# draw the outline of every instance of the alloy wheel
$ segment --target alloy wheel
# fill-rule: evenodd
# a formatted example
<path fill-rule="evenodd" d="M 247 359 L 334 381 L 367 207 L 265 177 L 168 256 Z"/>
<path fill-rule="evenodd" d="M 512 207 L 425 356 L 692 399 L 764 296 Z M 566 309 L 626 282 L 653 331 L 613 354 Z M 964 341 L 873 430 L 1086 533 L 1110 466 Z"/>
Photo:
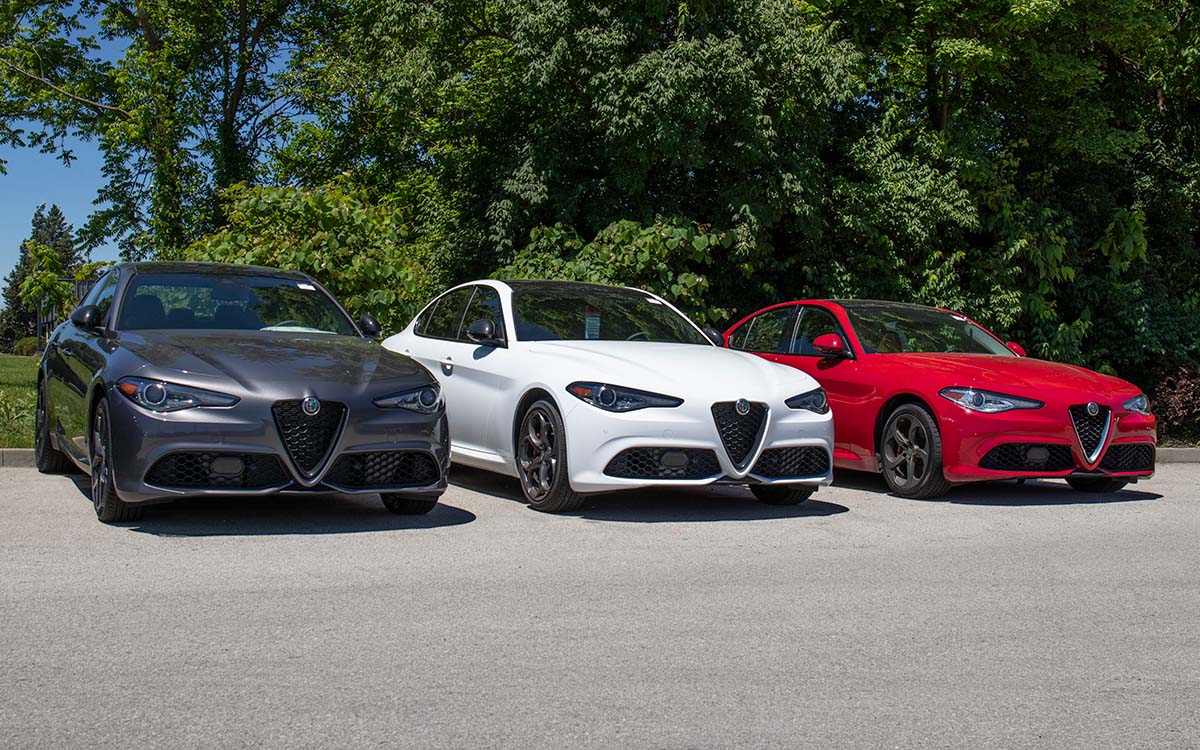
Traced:
<path fill-rule="evenodd" d="M 884 442 L 884 469 L 897 487 L 909 488 L 919 484 L 929 471 L 930 463 L 930 442 L 928 433 L 923 425 L 911 414 L 902 414 L 894 420 Z"/>
<path fill-rule="evenodd" d="M 527 495 L 531 501 L 538 501 L 545 497 L 552 491 L 557 473 L 557 458 L 558 439 L 553 421 L 548 413 L 542 407 L 535 407 L 528 412 L 522 424 L 518 461 L 523 486 Z"/>
<path fill-rule="evenodd" d="M 111 473 L 108 458 L 107 421 L 107 411 L 102 404 L 97 410 L 93 422 L 93 430 L 90 443 L 91 451 L 91 487 L 93 503 L 98 513 L 103 511 L 105 502 L 109 492 L 109 486 L 111 482 Z"/>

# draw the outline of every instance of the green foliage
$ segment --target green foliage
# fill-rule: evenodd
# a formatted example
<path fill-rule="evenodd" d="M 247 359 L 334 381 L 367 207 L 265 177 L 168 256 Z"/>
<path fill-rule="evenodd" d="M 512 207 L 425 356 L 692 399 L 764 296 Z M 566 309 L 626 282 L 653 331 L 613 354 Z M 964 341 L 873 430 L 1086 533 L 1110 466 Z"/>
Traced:
<path fill-rule="evenodd" d="M 28 240 L 24 248 L 33 266 L 20 287 L 21 301 L 27 306 L 57 316 L 65 315 L 74 301 L 72 284 L 66 279 L 67 270 L 63 265 L 60 255 L 52 248 L 40 242 Z"/>
<path fill-rule="evenodd" d="M 0 448 L 30 448 L 33 444 L 33 434 L 36 403 L 36 377 L 38 362 L 36 357 L 0 354 Z"/>
<path fill-rule="evenodd" d="M 38 339 L 34 336 L 30 336 L 21 338 L 14 342 L 11 349 L 11 354 L 19 356 L 35 356 L 38 350 Z"/>
<path fill-rule="evenodd" d="M 363 190 L 336 182 L 320 188 L 310 189 L 235 186 L 227 191 L 229 226 L 189 247 L 184 254 L 188 259 L 271 266 L 302 271 L 321 281 L 356 316 L 370 312 L 388 329 L 395 330 L 405 325 L 416 309 L 447 283 L 437 266 L 436 251 L 441 239 L 430 227 L 430 217 L 417 209 L 422 204 L 421 185 L 413 185 L 402 201 L 395 197 L 376 202 Z"/>
<path fill-rule="evenodd" d="M 592 241 L 584 242 L 573 230 L 561 226 L 539 227 L 532 232 L 531 241 L 514 259 L 510 265 L 497 271 L 498 278 L 546 278 L 634 286 L 656 292 L 702 321 L 722 320 L 728 311 L 710 308 L 707 301 L 710 288 L 709 272 L 727 255 L 733 241 L 730 232 L 713 232 L 693 223 L 659 221 L 647 228 L 627 220 L 605 227 Z"/>
<path fill-rule="evenodd" d="M 5 279 L 2 295 L 4 309 L 0 311 L 0 349 L 9 349 L 15 340 L 36 334 L 37 302 L 26 304 L 21 297 L 21 288 L 26 278 L 33 269 L 34 263 L 27 250 L 29 243 L 22 243 L 17 264 Z M 52 205 L 48 210 L 44 204 L 36 209 L 32 218 L 30 240 L 51 248 L 58 254 L 58 261 L 62 268 L 72 270 L 81 263 L 74 230 L 58 206 Z"/>

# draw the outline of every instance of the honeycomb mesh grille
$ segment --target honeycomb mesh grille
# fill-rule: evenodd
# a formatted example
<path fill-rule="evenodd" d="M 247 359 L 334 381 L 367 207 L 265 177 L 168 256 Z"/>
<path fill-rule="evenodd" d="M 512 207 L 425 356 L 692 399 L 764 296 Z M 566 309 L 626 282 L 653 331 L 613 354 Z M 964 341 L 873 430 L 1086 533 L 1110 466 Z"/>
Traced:
<path fill-rule="evenodd" d="M 288 479 L 278 459 L 272 455 L 198 452 L 181 452 L 167 455 L 157 461 L 146 475 L 146 483 L 160 487 L 186 489 L 266 489 L 286 484 Z M 213 471 L 212 463 L 218 459 L 231 459 L 226 463 L 241 462 L 242 470 L 236 473 L 220 473 Z"/>
<path fill-rule="evenodd" d="M 334 464 L 324 481 L 332 485 L 356 489 L 381 489 L 426 486 L 437 482 L 440 477 L 439 469 L 436 461 L 430 453 L 423 451 L 385 451 L 345 454 L 341 455 Z"/>
<path fill-rule="evenodd" d="M 1110 414 L 1110 408 L 1103 406 L 1099 407 L 1098 412 L 1095 416 L 1088 414 L 1086 405 L 1070 406 L 1069 410 L 1076 433 L 1086 457 L 1094 457 L 1104 437 Z"/>
<path fill-rule="evenodd" d="M 1028 472 L 1043 471 L 1050 472 L 1067 471 L 1075 465 L 1070 446 L 1058 444 L 1008 443 L 999 445 L 990 450 L 980 462 L 980 466 L 985 469 L 1001 471 Z M 1039 456 L 1043 449 L 1045 453 L 1045 459 Z M 1032 449 L 1033 457 L 1029 456 Z"/>
<path fill-rule="evenodd" d="M 766 404 L 759 403 L 751 403 L 747 415 L 741 415 L 737 413 L 734 402 L 720 402 L 712 405 L 711 409 L 715 423 L 728 456 L 738 469 L 745 468 L 764 425 L 767 412 Z"/>
<path fill-rule="evenodd" d="M 344 404 L 336 402 L 322 402 L 319 413 L 311 417 L 303 413 L 300 400 L 277 401 L 273 406 L 272 410 L 282 440 L 290 458 L 304 474 L 311 474 L 323 463 L 338 435 L 346 408 Z"/>
<path fill-rule="evenodd" d="M 610 461 L 604 471 L 606 475 L 620 478 L 643 479 L 702 479 L 722 474 L 716 454 L 712 450 L 698 449 L 654 448 L 630 448 L 620 452 Z M 688 460 L 682 465 L 664 465 L 662 461 L 664 454 L 682 454 Z"/>
<path fill-rule="evenodd" d="M 1116 444 L 1109 447 L 1103 460 L 1099 467 L 1105 471 L 1119 472 L 1149 471 L 1154 469 L 1155 457 L 1155 447 L 1147 443 L 1134 443 L 1132 444 Z"/>
<path fill-rule="evenodd" d="M 794 478 L 824 475 L 830 471 L 830 458 L 827 450 L 817 446 L 797 447 L 770 449 L 763 452 L 750 473 L 769 478 Z"/>

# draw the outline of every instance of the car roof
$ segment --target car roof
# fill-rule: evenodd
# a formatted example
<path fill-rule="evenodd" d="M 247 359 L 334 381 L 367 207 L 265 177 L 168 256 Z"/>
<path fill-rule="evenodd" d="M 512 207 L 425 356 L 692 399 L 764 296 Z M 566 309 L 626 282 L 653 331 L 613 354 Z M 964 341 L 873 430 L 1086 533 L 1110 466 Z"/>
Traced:
<path fill-rule="evenodd" d="M 550 290 L 572 292 L 594 292 L 598 290 L 611 290 L 648 294 L 643 290 L 631 287 L 611 285 L 588 282 L 569 281 L 561 280 L 504 279 L 502 280 L 493 280 L 506 285 L 514 291 L 537 290 Z"/>
<path fill-rule="evenodd" d="M 219 263 L 192 261 L 135 261 L 117 264 L 117 268 L 128 269 L 136 273 L 182 274 L 187 273 L 256 276 L 262 276 L 303 280 L 309 280 L 308 276 L 300 272 L 252 265 Z"/>

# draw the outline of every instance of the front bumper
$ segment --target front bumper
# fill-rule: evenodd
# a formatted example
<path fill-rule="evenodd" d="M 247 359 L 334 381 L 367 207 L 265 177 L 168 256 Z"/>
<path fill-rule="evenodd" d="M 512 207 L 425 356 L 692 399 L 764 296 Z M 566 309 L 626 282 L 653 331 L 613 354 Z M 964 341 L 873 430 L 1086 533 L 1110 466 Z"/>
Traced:
<path fill-rule="evenodd" d="M 670 408 L 650 408 L 624 413 L 608 412 L 581 402 L 568 403 L 563 416 L 567 434 L 567 453 L 570 483 L 576 492 L 597 492 L 657 486 L 702 486 L 715 483 L 760 484 L 829 485 L 832 481 L 833 424 L 831 415 L 791 409 L 782 404 L 769 403 L 763 432 L 743 467 L 739 469 L 727 452 L 708 405 Z M 614 459 L 642 449 L 670 454 L 686 454 L 693 457 L 709 451 L 715 454 L 706 464 L 701 476 L 690 477 L 613 476 L 612 469 Z M 768 451 L 791 448 L 817 448 L 827 457 L 818 471 L 800 476 L 779 476 L 778 464 L 767 472 Z"/>
<path fill-rule="evenodd" d="M 1038 410 L 1018 410 L 997 414 L 977 414 L 952 404 L 940 406 L 939 423 L 942 429 L 944 474 L 949 482 L 963 482 L 1018 478 L 1060 478 L 1070 476 L 1103 476 L 1135 481 L 1153 476 L 1156 444 L 1156 421 L 1154 417 L 1126 411 L 1117 403 L 1109 404 L 1111 411 L 1111 426 L 1092 461 L 1085 452 L 1068 411 L 1069 404 L 1049 404 Z M 1147 446 L 1138 454 L 1140 459 L 1149 455 L 1149 461 L 1138 460 L 1134 469 L 1119 459 L 1128 446 Z M 1021 460 L 1031 447 L 1044 447 L 1049 459 L 1043 462 Z M 1009 450 L 1014 460 L 998 462 L 994 458 Z"/>
<path fill-rule="evenodd" d="M 293 460 L 283 442 L 271 410 L 274 397 L 246 398 L 230 408 L 194 408 L 166 414 L 152 413 L 133 404 L 113 388 L 107 390 L 112 438 L 111 451 L 116 488 L 123 501 L 136 504 L 187 496 L 208 496 L 328 493 L 371 494 L 385 492 L 439 496 L 446 489 L 449 460 L 449 440 L 444 411 L 430 416 L 402 409 L 380 409 L 366 399 L 343 399 L 347 409 L 325 460 L 309 473 L 302 471 Z M 399 473 L 379 469 L 402 454 L 405 461 L 420 461 L 419 482 L 394 482 Z M 212 470 L 213 459 L 222 459 L 221 468 L 234 470 L 219 474 Z M 235 472 L 240 460 L 243 473 Z"/>

